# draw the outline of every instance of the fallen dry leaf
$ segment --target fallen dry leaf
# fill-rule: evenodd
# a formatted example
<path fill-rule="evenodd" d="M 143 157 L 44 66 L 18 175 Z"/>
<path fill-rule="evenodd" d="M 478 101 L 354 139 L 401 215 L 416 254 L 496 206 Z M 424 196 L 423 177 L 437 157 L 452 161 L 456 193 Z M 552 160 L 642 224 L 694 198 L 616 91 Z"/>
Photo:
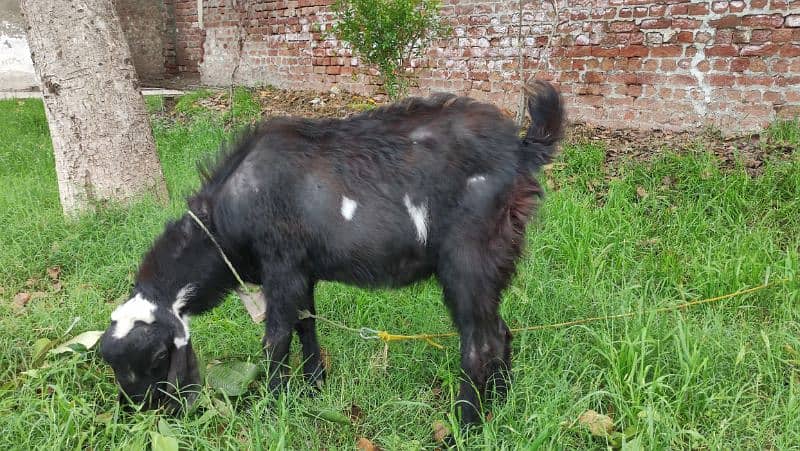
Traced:
<path fill-rule="evenodd" d="M 637 186 L 636 191 L 637 197 L 640 199 L 645 199 L 648 195 L 647 191 L 642 187 L 641 186 Z"/>
<path fill-rule="evenodd" d="M 324 348 L 320 348 L 320 355 L 323 365 L 324 368 L 326 372 L 330 372 L 331 370 L 331 361 L 330 356 L 326 349 Z"/>
<path fill-rule="evenodd" d="M 47 268 L 47 274 L 50 279 L 54 281 L 56 281 L 60 278 L 61 270 L 60 266 L 55 266 L 53 267 Z"/>
<path fill-rule="evenodd" d="M 588 428 L 592 435 L 601 437 L 605 437 L 612 433 L 614 430 L 613 420 L 609 416 L 601 414 L 595 411 L 590 409 L 581 414 L 578 419 L 579 424 Z"/>
<path fill-rule="evenodd" d="M 52 285 L 52 291 L 55 292 L 60 292 L 63 286 L 61 282 L 62 281 L 56 280 Z"/>
<path fill-rule="evenodd" d="M 434 397 L 434 398 L 439 399 L 441 398 L 442 392 L 441 386 L 437 385 L 435 385 L 431 390 Z"/>
<path fill-rule="evenodd" d="M 374 445 L 372 441 L 363 437 L 358 439 L 356 446 L 359 451 L 379 451 L 380 448 Z"/>
<path fill-rule="evenodd" d="M 641 246 L 652 246 L 656 245 L 660 243 L 660 238 L 656 237 L 655 237 L 640 241 L 637 243 Z"/>
<path fill-rule="evenodd" d="M 363 416 L 363 412 L 361 408 L 355 404 L 351 404 L 349 411 L 349 416 L 352 422 L 356 422 L 360 421 Z"/>
<path fill-rule="evenodd" d="M 451 432 L 447 426 L 441 421 L 435 421 L 432 426 L 433 428 L 433 432 L 434 440 L 438 443 L 443 443 L 448 436 L 449 436 Z"/>
<path fill-rule="evenodd" d="M 34 287 L 37 284 L 38 280 L 39 279 L 33 278 L 28 278 L 25 283 L 25 287 L 30 288 Z"/>
<path fill-rule="evenodd" d="M 493 414 L 490 410 L 485 416 L 485 421 L 487 422 L 491 422 L 493 418 Z"/>
<path fill-rule="evenodd" d="M 32 297 L 30 293 L 26 292 L 20 292 L 15 295 L 13 301 L 13 306 L 18 309 L 25 307 Z"/>

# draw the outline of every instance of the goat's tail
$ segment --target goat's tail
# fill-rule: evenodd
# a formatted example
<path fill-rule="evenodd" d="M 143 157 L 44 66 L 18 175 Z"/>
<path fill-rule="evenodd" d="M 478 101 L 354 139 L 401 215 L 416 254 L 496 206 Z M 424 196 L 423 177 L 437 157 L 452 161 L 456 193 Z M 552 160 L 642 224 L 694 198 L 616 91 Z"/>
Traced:
<path fill-rule="evenodd" d="M 531 123 L 524 138 L 521 142 L 521 149 L 526 168 L 533 171 L 550 162 L 556 151 L 557 145 L 563 136 L 565 117 L 563 102 L 560 94 L 552 84 L 539 80 L 534 80 L 525 85 L 525 94 L 528 111 L 531 117 Z"/>

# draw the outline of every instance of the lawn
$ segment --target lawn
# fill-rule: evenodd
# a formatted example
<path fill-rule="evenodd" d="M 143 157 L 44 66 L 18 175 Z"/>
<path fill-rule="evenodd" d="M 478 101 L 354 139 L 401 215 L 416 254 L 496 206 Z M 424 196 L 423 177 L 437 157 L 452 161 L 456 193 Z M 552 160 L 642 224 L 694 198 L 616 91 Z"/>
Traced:
<path fill-rule="evenodd" d="M 544 174 L 548 193 L 527 235 L 527 251 L 504 298 L 503 313 L 511 328 L 632 312 L 632 317 L 516 334 L 514 342 L 514 385 L 506 402 L 490 406 L 491 418 L 480 430 L 456 440 L 467 449 L 602 449 L 608 439 L 594 436 L 576 420 L 589 409 L 609 417 L 628 449 L 790 449 L 800 444 L 800 151 L 768 152 L 757 176 L 749 173 L 744 162 L 724 165 L 714 152 L 699 142 L 678 153 L 666 146 L 648 160 L 621 157 L 606 161 L 611 148 L 601 140 L 567 142 L 557 162 Z M 178 103 L 175 114 L 166 114 L 160 99 L 150 99 L 155 137 L 172 199 L 167 207 L 147 199 L 126 208 L 110 206 L 69 223 L 61 215 L 51 146 L 41 101 L 0 101 L 0 401 L 0 449 L 146 449 L 156 437 L 172 437 L 185 449 L 353 449 L 362 437 L 387 450 L 435 449 L 434 421 L 453 427 L 452 405 L 457 387 L 458 339 L 441 339 L 442 351 L 421 341 L 384 344 L 321 323 L 320 340 L 330 359 L 329 380 L 316 400 L 291 394 L 303 381 L 294 377 L 289 394 L 274 402 L 259 379 L 242 398 L 222 398 L 209 389 L 210 407 L 181 419 L 150 412 L 126 413 L 119 411 L 112 373 L 93 350 L 47 357 L 40 368 L 33 364 L 34 344 L 40 338 L 59 340 L 87 330 L 105 329 L 114 306 L 126 299 L 138 261 L 165 222 L 184 212 L 183 197 L 199 185 L 194 162 L 217 149 L 235 126 L 258 115 L 259 105 L 244 91 L 237 91 L 233 116 L 201 106 L 204 91 Z M 430 281 L 399 290 L 364 290 L 326 282 L 318 289 L 317 303 L 320 314 L 353 327 L 366 326 L 398 333 L 443 333 L 452 331 L 436 282 Z M 216 310 L 192 321 L 194 347 L 202 361 L 249 360 L 260 363 L 261 326 L 254 324 L 233 295 Z M 651 310 L 784 279 L 790 280 L 756 292 L 688 309 L 655 313 Z M 763 146 L 799 147 L 800 125 L 789 122 L 771 127 Z M 346 424 L 319 417 L 320 412 L 347 413 L 353 420 Z M 13 306 L 18 293 L 34 293 L 25 307 Z"/>

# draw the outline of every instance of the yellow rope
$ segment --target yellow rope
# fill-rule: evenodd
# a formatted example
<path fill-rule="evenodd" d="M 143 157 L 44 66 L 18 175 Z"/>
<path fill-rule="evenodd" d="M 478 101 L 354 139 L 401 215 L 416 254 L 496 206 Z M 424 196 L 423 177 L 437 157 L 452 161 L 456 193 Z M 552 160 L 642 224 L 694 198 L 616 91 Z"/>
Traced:
<path fill-rule="evenodd" d="M 435 339 L 453 337 L 458 335 L 457 333 L 423 334 L 406 335 L 398 334 L 392 334 L 387 331 L 380 331 L 364 327 L 356 329 L 318 315 L 312 314 L 306 310 L 298 311 L 300 319 L 311 317 L 322 321 L 344 330 L 358 333 L 363 339 L 379 339 L 387 343 L 394 341 L 423 340 L 430 345 L 439 349 L 445 349 L 442 345 L 433 340 Z M 714 302 L 762 290 L 771 286 L 784 284 L 792 279 L 787 278 L 741 290 L 728 294 L 715 297 L 688 302 L 669 307 L 664 307 L 646 310 L 641 313 L 662 313 Z M 522 332 L 566 327 L 598 321 L 604 321 L 635 316 L 638 312 L 628 312 L 620 314 L 592 317 L 565 322 L 509 329 L 512 332 Z M 239 283 L 244 291 L 250 291 L 214 237 L 204 224 L 192 211 L 188 210 L 189 215 L 208 236 L 220 254 L 224 261 Z"/>
<path fill-rule="evenodd" d="M 394 341 L 422 340 L 439 349 L 445 349 L 441 344 L 437 343 L 434 339 L 453 337 L 459 335 L 455 332 L 435 334 L 415 334 L 411 335 L 393 334 L 383 330 L 378 331 L 367 328 L 362 328 L 358 330 L 362 338 L 369 339 L 377 338 L 387 343 Z M 661 313 L 678 310 L 719 301 L 759 291 L 772 286 L 785 284 L 793 279 L 787 278 L 744 289 L 731 293 L 714 297 L 682 303 L 677 305 L 646 310 L 641 313 Z M 511 332 L 523 332 L 573 326 L 593 322 L 611 320 L 635 316 L 639 312 L 628 312 L 620 314 L 592 317 L 565 322 L 516 328 L 511 328 Z M 309 315 L 346 330 L 353 331 L 356 330 L 316 315 Z"/>

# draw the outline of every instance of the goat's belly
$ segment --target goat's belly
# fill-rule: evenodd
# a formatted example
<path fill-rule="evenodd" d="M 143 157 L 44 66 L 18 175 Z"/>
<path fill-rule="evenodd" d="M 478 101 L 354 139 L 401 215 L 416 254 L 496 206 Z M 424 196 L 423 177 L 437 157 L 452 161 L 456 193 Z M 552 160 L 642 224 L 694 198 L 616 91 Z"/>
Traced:
<path fill-rule="evenodd" d="M 320 279 L 338 281 L 363 286 L 402 286 L 429 277 L 435 269 L 435 257 L 428 247 L 412 238 L 401 233 L 392 233 L 391 227 L 380 229 L 362 230 L 358 233 L 337 233 L 333 235 L 332 239 L 312 252 L 311 263 Z"/>
<path fill-rule="evenodd" d="M 402 258 L 393 261 L 373 262 L 354 260 L 317 268 L 317 277 L 322 280 L 335 281 L 363 287 L 401 287 L 429 277 L 434 273 L 434 265 L 430 262 L 420 259 L 408 259 Z"/>

